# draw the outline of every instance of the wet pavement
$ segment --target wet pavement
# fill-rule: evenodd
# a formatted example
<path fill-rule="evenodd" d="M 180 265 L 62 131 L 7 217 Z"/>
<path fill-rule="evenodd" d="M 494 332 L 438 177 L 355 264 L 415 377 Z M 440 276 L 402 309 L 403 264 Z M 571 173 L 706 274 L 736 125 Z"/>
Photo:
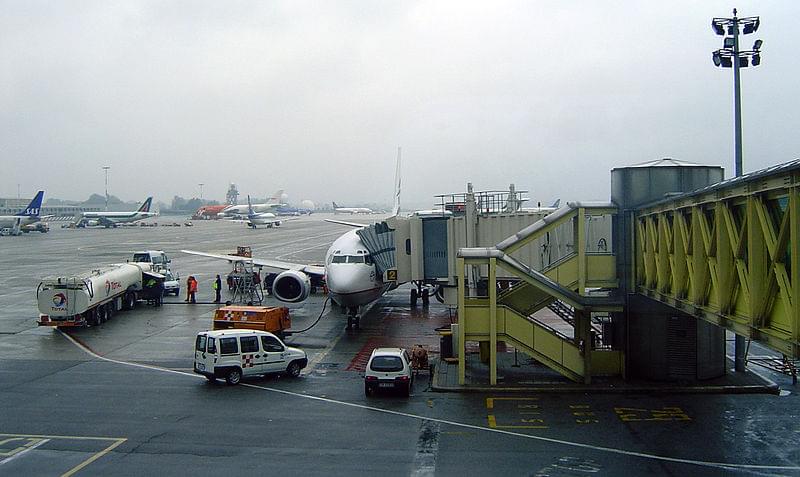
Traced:
<path fill-rule="evenodd" d="M 345 312 L 325 304 L 325 295 L 313 295 L 304 303 L 289 305 L 295 330 L 321 320 L 307 332 L 291 336 L 286 341 L 307 351 L 311 362 L 298 380 L 275 376 L 248 379 L 238 387 L 210 384 L 191 372 L 195 333 L 210 327 L 214 304 L 187 305 L 179 298 L 161 308 L 141 306 L 101 325 L 69 332 L 86 350 L 56 330 L 36 326 L 35 291 L 40 277 L 60 272 L 80 272 L 98 264 L 124 261 L 133 250 L 164 248 L 184 281 L 190 273 L 199 278 L 201 302 L 212 298 L 212 279 L 229 268 L 225 262 L 178 253 L 181 248 L 230 253 L 239 245 L 251 245 L 254 255 L 292 261 L 319 262 L 331 241 L 347 229 L 312 216 L 289 222 L 277 229 L 252 231 L 233 223 L 197 223 L 191 228 L 127 228 L 112 230 L 53 230 L 50 234 L 0 238 L 0 403 L 0 475 L 185 475 L 187 471 L 199 475 L 259 473 L 301 475 L 553 475 L 800 475 L 798 390 L 785 375 L 763 372 L 780 387 L 780 394 L 682 394 L 661 384 L 650 389 L 629 382 L 624 393 L 600 393 L 573 385 L 519 353 L 515 368 L 513 348 L 500 354 L 502 387 L 487 389 L 488 369 L 473 352 L 469 356 L 469 392 L 438 392 L 451 384 L 454 366 L 437 364 L 434 376 L 418 373 L 411 396 L 364 397 L 362 370 L 370 350 L 377 346 L 426 346 L 433 362 L 439 363 L 439 329 L 454 320 L 451 311 L 439 304 L 411 309 L 406 288 L 396 289 L 364 311 L 360 330 L 347 332 Z M 751 386 L 749 374 L 734 385 Z M 280 305 L 270 297 L 267 305 Z"/>

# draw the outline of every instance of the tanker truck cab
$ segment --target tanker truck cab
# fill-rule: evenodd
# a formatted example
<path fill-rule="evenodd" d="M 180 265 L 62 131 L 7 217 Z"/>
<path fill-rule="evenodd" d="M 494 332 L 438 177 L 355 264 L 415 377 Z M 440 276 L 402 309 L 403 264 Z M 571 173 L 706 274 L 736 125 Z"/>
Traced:
<path fill-rule="evenodd" d="M 239 329 L 225 329 L 227 330 L 205 331 L 198 333 L 195 342 L 194 372 L 205 376 L 211 382 L 224 378 L 229 385 L 238 385 L 243 377 L 280 373 L 293 377 L 299 376 L 301 370 L 306 367 L 308 360 L 306 353 L 299 349 L 287 346 L 276 336 L 266 331 Z"/>

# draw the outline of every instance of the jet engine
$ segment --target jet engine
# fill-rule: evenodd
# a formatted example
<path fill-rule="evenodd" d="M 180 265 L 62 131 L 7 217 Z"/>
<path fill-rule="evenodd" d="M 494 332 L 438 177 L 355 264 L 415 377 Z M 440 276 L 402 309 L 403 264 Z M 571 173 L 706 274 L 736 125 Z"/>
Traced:
<path fill-rule="evenodd" d="M 309 295 L 311 287 L 310 277 L 301 271 L 295 270 L 288 270 L 279 274 L 275 279 L 272 286 L 272 292 L 279 301 L 294 303 L 304 301 Z"/>

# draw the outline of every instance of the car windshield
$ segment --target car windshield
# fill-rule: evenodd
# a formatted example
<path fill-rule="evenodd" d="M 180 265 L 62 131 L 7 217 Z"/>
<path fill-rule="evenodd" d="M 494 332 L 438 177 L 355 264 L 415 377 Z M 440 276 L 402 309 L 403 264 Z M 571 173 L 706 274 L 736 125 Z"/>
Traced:
<path fill-rule="evenodd" d="M 372 361 L 370 367 L 371 371 L 386 372 L 394 372 L 403 370 L 403 361 L 397 356 L 375 356 Z"/>

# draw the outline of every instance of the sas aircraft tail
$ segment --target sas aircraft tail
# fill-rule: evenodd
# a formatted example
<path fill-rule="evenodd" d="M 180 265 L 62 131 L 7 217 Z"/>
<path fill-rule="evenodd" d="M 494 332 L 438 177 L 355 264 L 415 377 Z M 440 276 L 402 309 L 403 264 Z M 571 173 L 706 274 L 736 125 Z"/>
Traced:
<path fill-rule="evenodd" d="M 149 212 L 150 210 L 151 205 L 152 201 L 152 196 L 147 198 L 137 211 L 138 212 Z"/>
<path fill-rule="evenodd" d="M 22 211 L 14 215 L 16 216 L 23 217 L 38 217 L 40 214 L 44 192 L 43 190 L 39 190 L 27 207 Z"/>

